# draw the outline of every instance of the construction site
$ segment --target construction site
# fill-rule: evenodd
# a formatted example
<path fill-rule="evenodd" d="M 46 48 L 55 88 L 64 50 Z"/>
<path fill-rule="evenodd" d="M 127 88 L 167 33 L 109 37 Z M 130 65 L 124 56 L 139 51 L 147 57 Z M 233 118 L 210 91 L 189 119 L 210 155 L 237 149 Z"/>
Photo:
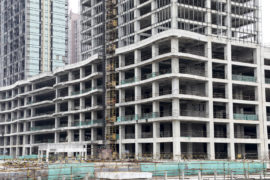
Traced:
<path fill-rule="evenodd" d="M 81 0 L 82 61 L 74 64 L 61 67 L 49 73 L 43 73 L 0 89 L 0 158 L 3 162 L 1 166 L 0 179 L 86 179 L 155 179 L 265 179 L 270 178 L 268 173 L 270 140 L 270 48 L 261 46 L 260 23 L 260 0 L 255 0 Z"/>

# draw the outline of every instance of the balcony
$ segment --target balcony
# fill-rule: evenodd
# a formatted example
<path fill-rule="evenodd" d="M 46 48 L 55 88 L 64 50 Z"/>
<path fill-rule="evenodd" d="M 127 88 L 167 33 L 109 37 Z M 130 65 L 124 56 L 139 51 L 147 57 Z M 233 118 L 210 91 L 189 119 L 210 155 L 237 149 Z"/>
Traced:
<path fill-rule="evenodd" d="M 131 121 L 138 120 L 138 115 L 127 115 L 125 116 L 117 117 L 117 122 L 122 122 Z"/>
<path fill-rule="evenodd" d="M 237 114 L 235 112 L 233 116 L 235 120 L 252 120 L 257 121 L 258 119 L 258 115 L 254 114 Z"/>
<path fill-rule="evenodd" d="M 86 93 L 97 89 L 101 89 L 103 87 L 101 86 L 96 86 L 98 87 L 88 88 L 83 90 L 77 91 L 75 91 L 71 93 L 72 96 Z"/>
<path fill-rule="evenodd" d="M 238 75 L 233 74 L 232 76 L 232 80 L 240 81 L 249 82 L 256 82 L 256 77 L 252 76 Z"/>
<path fill-rule="evenodd" d="M 139 79 L 135 77 L 131 78 L 129 78 L 121 81 L 121 85 L 123 85 L 137 82 L 138 80 L 139 82 Z"/>
<path fill-rule="evenodd" d="M 157 112 L 153 112 L 151 113 L 144 113 L 138 118 L 143 119 L 148 119 L 155 118 L 159 117 L 159 113 Z"/>
<path fill-rule="evenodd" d="M 156 77 L 162 75 L 166 74 L 170 74 L 171 72 L 171 70 L 169 69 L 162 69 L 164 70 L 160 70 L 160 72 L 154 72 L 147 74 L 142 77 L 142 79 L 148 79 Z"/>

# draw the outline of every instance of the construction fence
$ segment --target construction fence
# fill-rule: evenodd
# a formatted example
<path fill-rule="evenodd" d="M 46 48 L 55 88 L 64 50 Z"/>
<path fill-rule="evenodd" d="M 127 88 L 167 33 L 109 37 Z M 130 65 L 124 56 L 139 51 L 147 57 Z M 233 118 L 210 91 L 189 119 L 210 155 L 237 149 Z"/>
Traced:
<path fill-rule="evenodd" d="M 65 163 L 40 165 L 36 164 L 34 166 L 30 167 L 26 165 L 19 170 L 15 168 L 13 172 L 10 163 L 10 167 L 0 171 L 0 179 L 4 179 L 3 176 L 15 179 L 41 180 L 44 179 L 54 180 L 81 179 L 95 179 L 96 173 L 101 172 L 151 172 L 154 178 L 164 178 L 164 176 L 169 178 L 180 179 L 187 177 L 198 176 L 198 174 L 202 176 L 220 176 L 226 179 L 225 177 L 236 177 L 245 178 L 256 175 L 269 179 L 270 177 L 267 173 L 267 162 L 237 161 L 183 161 L 181 162 L 114 162 L 72 163 Z"/>

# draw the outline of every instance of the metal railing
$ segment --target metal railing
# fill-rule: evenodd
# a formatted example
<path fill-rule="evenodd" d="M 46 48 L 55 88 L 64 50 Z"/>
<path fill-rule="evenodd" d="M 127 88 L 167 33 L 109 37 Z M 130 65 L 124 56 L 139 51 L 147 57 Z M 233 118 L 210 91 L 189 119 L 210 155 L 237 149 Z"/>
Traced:
<path fill-rule="evenodd" d="M 75 91 L 70 94 L 72 95 L 77 95 L 86 93 L 97 89 L 102 89 L 102 86 L 98 86 L 96 87 L 88 88 L 83 90 Z"/>
<path fill-rule="evenodd" d="M 242 81 L 249 82 L 256 82 L 256 77 L 252 76 L 241 75 L 237 75 L 233 74 L 232 76 L 232 80 Z"/>
<path fill-rule="evenodd" d="M 155 118 L 159 117 L 159 113 L 157 112 L 154 112 L 150 113 L 143 113 L 140 117 L 139 115 L 139 119 L 148 119 Z"/>
<path fill-rule="evenodd" d="M 138 118 L 139 120 L 138 115 L 127 115 L 125 116 L 117 117 L 117 122 L 121 122 L 130 121 L 138 120 Z"/>
<path fill-rule="evenodd" d="M 254 114 L 240 114 L 234 113 L 233 116 L 234 119 L 237 120 L 258 120 L 258 115 Z"/>
<path fill-rule="evenodd" d="M 127 78 L 129 79 L 122 80 L 120 84 L 123 85 L 137 82 L 140 80 L 136 77 L 131 77 L 133 78 Z"/>

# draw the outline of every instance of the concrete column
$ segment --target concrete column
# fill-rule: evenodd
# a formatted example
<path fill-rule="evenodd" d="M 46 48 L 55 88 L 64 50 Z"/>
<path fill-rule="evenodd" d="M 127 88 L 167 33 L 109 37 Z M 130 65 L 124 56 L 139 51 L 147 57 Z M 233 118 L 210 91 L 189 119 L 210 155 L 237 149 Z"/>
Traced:
<path fill-rule="evenodd" d="M 160 158 L 160 143 L 155 141 L 153 143 L 153 157 L 155 160 L 159 160 Z"/>
<path fill-rule="evenodd" d="M 135 34 L 134 39 L 135 43 L 139 41 L 140 41 L 139 34 L 138 36 L 138 32 L 140 29 L 140 24 L 138 20 L 136 20 L 134 23 L 134 30 Z M 138 8 L 135 8 L 134 13 L 134 19 L 137 19 L 139 16 L 140 18 L 140 12 Z M 134 7 L 136 7 L 140 4 L 138 0 L 134 0 Z"/>
<path fill-rule="evenodd" d="M 135 139 L 140 139 L 141 137 L 141 124 L 135 124 Z"/>
<path fill-rule="evenodd" d="M 136 104 L 135 107 L 135 115 L 136 115 L 140 116 L 141 114 L 141 104 Z"/>
<path fill-rule="evenodd" d="M 68 141 L 69 143 L 73 141 L 74 137 L 73 134 L 74 136 L 74 132 L 72 130 L 68 130 L 67 133 L 68 137 Z"/>
<path fill-rule="evenodd" d="M 126 80 L 125 79 L 125 73 L 122 71 L 120 71 L 119 74 L 119 82 L 121 86 L 122 81 Z"/>
<path fill-rule="evenodd" d="M 211 11 L 207 11 L 205 15 L 205 21 L 207 24 L 211 24 Z M 205 6 L 207 9 L 211 9 L 211 0 L 205 0 Z M 211 26 L 207 26 L 206 30 L 206 34 L 209 35 L 213 32 L 212 31 Z"/>
<path fill-rule="evenodd" d="M 235 158 L 235 154 L 234 131 L 233 114 L 233 99 L 232 84 L 231 79 L 232 81 L 232 70 L 231 53 L 231 44 L 232 43 L 228 42 L 225 49 L 225 55 L 228 63 L 227 66 L 226 77 L 227 77 L 229 81 L 227 85 L 227 90 L 226 88 L 227 93 L 226 94 L 229 101 L 228 106 L 228 113 L 230 121 L 229 124 L 229 129 L 227 129 L 230 135 L 229 138 L 230 142 L 228 148 L 229 159 L 234 160 Z"/>
<path fill-rule="evenodd" d="M 215 160 L 215 149 L 214 142 L 213 141 L 209 141 L 211 142 L 207 143 L 207 147 L 208 157 L 210 160 Z"/>
<path fill-rule="evenodd" d="M 173 78 L 172 81 L 172 94 L 177 95 L 179 95 L 180 91 L 179 90 L 179 79 L 177 78 Z"/>
<path fill-rule="evenodd" d="M 157 13 L 152 13 L 151 15 L 151 19 L 153 25 L 154 24 L 158 23 Z M 154 12 L 157 8 L 157 2 L 156 1 L 152 1 L 151 4 L 151 8 L 152 12 Z M 152 36 L 153 36 L 158 33 L 157 28 L 154 28 L 153 26 L 152 31 Z"/>
<path fill-rule="evenodd" d="M 231 28 L 231 3 L 229 0 L 226 4 L 226 8 L 225 6 L 227 14 L 225 22 L 225 24 L 227 27 L 227 37 L 230 39 L 232 35 Z"/>
<path fill-rule="evenodd" d="M 141 68 L 140 67 L 136 67 L 134 72 L 136 73 L 134 73 L 135 81 L 137 80 L 135 79 L 140 80 L 141 80 Z"/>
<path fill-rule="evenodd" d="M 85 73 L 84 68 L 80 68 L 80 78 L 81 78 L 85 77 Z"/>
<path fill-rule="evenodd" d="M 86 131 L 84 129 L 80 129 L 79 132 L 79 142 L 81 142 L 85 141 L 84 132 Z"/>
<path fill-rule="evenodd" d="M 55 143 L 59 143 L 60 133 L 59 132 L 55 132 L 54 134 L 55 138 Z"/>
<path fill-rule="evenodd" d="M 135 144 L 135 158 L 137 159 L 142 156 L 142 151 L 141 144 L 137 142 Z"/>
<path fill-rule="evenodd" d="M 119 67 L 121 67 L 125 66 L 125 59 L 124 55 L 119 55 Z M 135 62 L 136 60 L 136 55 L 139 55 L 135 53 Z M 135 50 L 135 52 L 136 52 L 136 51 Z M 120 74 L 120 73 L 119 72 L 119 74 Z M 120 78 L 120 80 L 121 80 L 121 79 Z"/>
<path fill-rule="evenodd" d="M 141 62 L 141 51 L 139 50 L 135 50 L 134 55 L 134 63 L 136 64 L 140 62 Z"/>
<path fill-rule="evenodd" d="M 125 126 L 121 126 L 120 124 L 119 129 L 119 158 L 122 159 L 122 156 L 124 152 L 123 146 L 122 142 L 123 136 L 125 132 L 124 133 Z"/>
<path fill-rule="evenodd" d="M 173 127 L 172 125 L 173 131 L 173 160 L 180 160 L 181 158 L 181 149 L 180 145 L 181 147 L 180 140 L 180 121 L 174 121 L 172 122 L 173 124 L 172 123 Z"/>
<path fill-rule="evenodd" d="M 208 84 L 207 82 L 208 88 L 206 92 L 208 92 L 208 97 L 210 97 L 210 101 L 209 99 L 208 104 L 207 110 L 208 108 L 209 123 L 207 124 L 208 134 L 208 138 L 213 139 L 214 139 L 214 124 L 213 99 L 213 89 L 212 72 L 212 68 L 213 70 L 212 63 L 212 42 L 210 41 L 208 41 L 206 46 L 207 46 L 206 52 L 207 52 L 208 61 L 207 66 L 207 71 L 209 79 Z M 208 146 L 208 153 L 210 161 L 215 159 L 215 145 L 213 141 L 210 141 L 207 146 Z M 207 4 L 210 6 L 211 2 L 207 0 Z M 211 30 L 208 32 L 211 33 Z"/>
<path fill-rule="evenodd" d="M 177 73 L 178 75 L 179 71 L 179 59 L 177 58 L 172 58 L 171 63 L 171 64 L 172 73 Z"/>
<path fill-rule="evenodd" d="M 96 135 L 95 130 L 96 132 L 95 128 L 91 128 L 91 141 L 97 140 L 96 139 Z"/>
<path fill-rule="evenodd" d="M 174 53 L 178 53 L 179 51 L 179 39 L 178 38 L 175 38 L 171 39 L 171 52 Z M 179 64 L 179 60 L 176 58 L 178 62 L 177 64 Z"/>
<path fill-rule="evenodd" d="M 160 155 L 160 143 L 157 142 L 157 138 L 159 138 L 160 128 L 160 123 L 158 122 L 154 122 L 153 125 L 153 158 L 155 159 L 159 159 Z"/>
<path fill-rule="evenodd" d="M 153 58 L 157 56 L 158 56 L 159 52 L 159 49 L 157 44 L 153 44 L 152 47 L 152 58 Z"/>
<path fill-rule="evenodd" d="M 153 111 L 153 113 L 158 113 L 156 114 L 160 115 L 160 105 L 159 101 L 154 101 L 152 105 Z"/>
<path fill-rule="evenodd" d="M 231 160 L 235 160 L 235 149 L 234 142 L 230 142 L 229 144 L 228 142 L 228 150 L 227 148 L 228 154 L 228 158 Z"/>
<path fill-rule="evenodd" d="M 177 0 L 171 0 L 171 11 L 172 25 L 171 23 L 172 29 L 178 29 L 178 25 L 177 21 L 178 17 L 178 11 L 177 2 L 178 4 Z"/>
<path fill-rule="evenodd" d="M 155 81 L 152 83 L 152 97 L 156 97 L 159 96 L 159 82 Z"/>
<path fill-rule="evenodd" d="M 180 104 L 179 99 L 175 98 L 172 100 L 172 116 L 176 117 L 180 116 Z"/>

